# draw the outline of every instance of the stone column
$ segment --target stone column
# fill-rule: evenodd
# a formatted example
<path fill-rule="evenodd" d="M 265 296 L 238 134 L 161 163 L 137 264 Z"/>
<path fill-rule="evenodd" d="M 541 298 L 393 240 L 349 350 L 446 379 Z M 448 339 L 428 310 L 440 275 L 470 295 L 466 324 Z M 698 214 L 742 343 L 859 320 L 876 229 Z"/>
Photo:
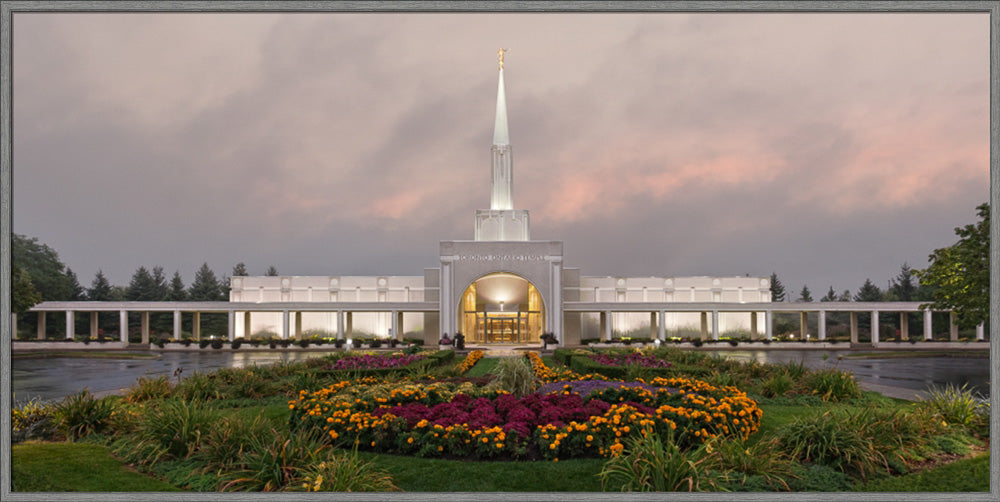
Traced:
<path fill-rule="evenodd" d="M 303 336 L 302 329 L 302 312 L 298 310 L 295 314 L 295 340 L 301 340 Z"/>
<path fill-rule="evenodd" d="M 228 318 L 227 321 L 227 339 L 231 342 L 235 340 L 235 320 L 236 314 L 234 310 L 229 310 L 227 313 Z"/>
<path fill-rule="evenodd" d="M 719 312 L 716 310 L 712 310 L 712 340 L 719 340 Z"/>
<path fill-rule="evenodd" d="M 656 339 L 658 334 L 657 323 L 658 317 L 656 312 L 650 312 L 650 324 L 649 335 L 650 339 Z"/>
<path fill-rule="evenodd" d="M 708 336 L 708 316 L 707 312 L 700 312 L 701 330 L 700 337 L 702 340 L 706 340 Z"/>
<path fill-rule="evenodd" d="M 666 331 L 665 327 L 666 321 L 666 315 L 664 310 L 660 310 L 658 314 L 658 325 L 657 323 L 658 333 L 657 338 L 662 341 L 665 341 L 666 337 Z"/>
<path fill-rule="evenodd" d="M 342 310 L 338 310 L 336 314 L 337 319 L 337 339 L 340 340 L 344 339 L 344 318 L 343 320 L 344 313 Z"/>
<path fill-rule="evenodd" d="M 347 338 L 353 338 L 353 313 L 349 311 L 346 314 L 346 332 Z"/>
<path fill-rule="evenodd" d="M 405 330 L 404 323 L 404 312 L 400 311 L 396 311 L 393 316 L 395 320 L 393 328 L 393 335 L 395 340 L 402 341 Z M 469 334 L 465 334 L 468 340 Z"/>
<path fill-rule="evenodd" d="M 246 340 L 250 340 L 252 333 L 251 314 L 250 310 L 243 313 L 243 320 L 244 328 L 243 335 Z"/>
<path fill-rule="evenodd" d="M 821 309 L 818 313 L 818 338 L 820 341 L 824 341 L 826 337 L 826 311 Z"/>
<path fill-rule="evenodd" d="M 181 312 L 178 310 L 174 310 L 173 315 L 173 332 L 172 336 L 174 340 L 180 340 L 182 336 L 181 329 L 182 324 L 181 321 Z"/>
<path fill-rule="evenodd" d="M 954 312 L 950 312 L 949 319 L 949 339 L 953 342 L 958 341 L 958 327 L 956 323 L 957 318 L 957 314 Z"/>
<path fill-rule="evenodd" d="M 282 326 L 281 339 L 288 339 L 290 330 L 290 313 L 287 309 L 282 312 Z"/>
<path fill-rule="evenodd" d="M 932 312 L 929 308 L 924 311 L 924 337 L 925 341 L 930 341 L 933 337 Z"/>
<path fill-rule="evenodd" d="M 981 323 L 976 326 L 976 338 L 979 342 L 984 340 L 984 325 L 985 324 Z"/>
<path fill-rule="evenodd" d="M 612 325 L 610 317 L 611 315 L 609 311 L 602 311 L 600 314 L 600 327 L 604 337 L 604 342 L 610 342 L 612 339 Z"/>
<path fill-rule="evenodd" d="M 765 338 L 768 340 L 772 340 L 773 336 L 773 311 L 765 311 Z"/>
<path fill-rule="evenodd" d="M 37 313 L 37 339 L 42 340 L 46 339 L 46 312 L 42 311 Z"/>
<path fill-rule="evenodd" d="M 71 340 L 75 337 L 75 332 L 74 311 L 70 310 L 66 310 L 66 339 Z"/>
<path fill-rule="evenodd" d="M 900 312 L 900 334 L 901 340 L 906 341 L 909 339 L 908 332 L 909 334 L 908 316 L 908 312 Z"/>
<path fill-rule="evenodd" d="M 90 312 L 90 324 L 89 331 L 90 329 L 89 337 L 94 340 L 98 336 L 99 330 L 99 316 L 98 312 Z"/>
<path fill-rule="evenodd" d="M 858 344 L 858 312 L 850 312 L 850 344 Z"/>
<path fill-rule="evenodd" d="M 124 310 L 119 311 L 120 323 L 120 330 L 119 328 L 120 336 L 120 340 L 125 343 L 129 342 L 128 341 L 128 312 Z"/>
<path fill-rule="evenodd" d="M 800 314 L 800 340 L 805 340 L 807 333 L 807 327 L 808 313 L 803 310 Z"/>
<path fill-rule="evenodd" d="M 140 312 L 141 332 L 141 343 L 145 345 L 149 345 L 150 331 L 150 314 L 148 311 Z"/>
<path fill-rule="evenodd" d="M 750 312 L 750 339 L 753 340 L 758 339 L 757 312 Z"/>
<path fill-rule="evenodd" d="M 200 341 L 200 312 L 192 312 L 192 335 L 195 341 Z"/>
<path fill-rule="evenodd" d="M 873 310 L 871 314 L 871 342 L 873 346 L 879 344 L 879 311 Z"/>
<path fill-rule="evenodd" d="M 18 338 L 17 321 L 17 314 L 12 312 L 11 315 L 12 336 L 12 340 L 17 340 Z"/>

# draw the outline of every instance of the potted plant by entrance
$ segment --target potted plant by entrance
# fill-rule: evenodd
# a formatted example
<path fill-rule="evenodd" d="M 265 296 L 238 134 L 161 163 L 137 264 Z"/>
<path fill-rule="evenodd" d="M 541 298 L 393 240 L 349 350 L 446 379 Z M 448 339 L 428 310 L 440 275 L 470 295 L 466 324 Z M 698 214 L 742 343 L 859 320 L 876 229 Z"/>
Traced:
<path fill-rule="evenodd" d="M 546 349 L 548 344 L 557 344 L 558 340 L 553 333 L 543 333 L 540 337 L 543 343 L 543 350 Z"/>
<path fill-rule="evenodd" d="M 463 350 L 464 348 L 465 337 L 460 331 L 455 334 L 454 340 L 455 348 L 458 350 Z"/>

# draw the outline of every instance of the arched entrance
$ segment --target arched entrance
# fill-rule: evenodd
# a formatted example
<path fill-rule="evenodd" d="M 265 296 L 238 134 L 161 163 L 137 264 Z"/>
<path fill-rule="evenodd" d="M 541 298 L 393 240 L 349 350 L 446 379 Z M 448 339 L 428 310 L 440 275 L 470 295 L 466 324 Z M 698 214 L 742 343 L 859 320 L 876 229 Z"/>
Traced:
<path fill-rule="evenodd" d="M 539 343 L 545 325 L 544 306 L 541 295 L 531 282 L 515 274 L 503 272 L 499 272 L 483 276 L 473 282 L 464 292 L 458 306 L 458 324 L 468 343 L 492 344 Z"/>

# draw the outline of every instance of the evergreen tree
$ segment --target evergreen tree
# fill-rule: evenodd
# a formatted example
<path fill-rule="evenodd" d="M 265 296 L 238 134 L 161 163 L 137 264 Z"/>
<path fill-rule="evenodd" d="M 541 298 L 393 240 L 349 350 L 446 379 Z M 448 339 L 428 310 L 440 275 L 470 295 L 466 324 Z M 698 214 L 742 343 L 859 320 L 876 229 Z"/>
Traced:
<path fill-rule="evenodd" d="M 169 294 L 170 290 L 165 277 L 163 267 L 159 266 L 155 266 L 152 270 L 152 275 L 154 291 L 156 292 L 156 301 L 162 301 L 166 300 Z"/>
<path fill-rule="evenodd" d="M 837 295 L 832 286 L 830 286 L 829 290 L 825 296 L 821 298 L 820 302 L 830 302 L 837 301 Z"/>
<path fill-rule="evenodd" d="M 92 281 L 91 286 L 87 291 L 87 298 L 91 301 L 112 301 L 114 297 L 114 293 L 113 288 L 101 270 L 99 269 L 95 276 L 94 280 Z"/>
<path fill-rule="evenodd" d="M 11 308 L 12 312 L 18 314 L 23 313 L 41 301 L 41 296 L 35 288 L 28 273 L 24 271 L 15 264 L 12 268 L 11 290 L 12 298 Z"/>
<path fill-rule="evenodd" d="M 270 265 L 265 274 L 267 276 L 278 276 L 278 272 L 276 268 L 272 265 Z"/>
<path fill-rule="evenodd" d="M 133 275 L 129 284 L 125 291 L 125 296 L 127 300 L 134 301 L 154 301 L 159 300 L 158 296 L 159 292 L 152 275 L 144 266 L 140 266 Z"/>
<path fill-rule="evenodd" d="M 849 290 L 845 289 L 840 295 L 837 300 L 837 301 L 844 302 L 848 302 L 852 301 L 852 296 Z"/>
<path fill-rule="evenodd" d="M 245 264 L 242 262 L 238 262 L 234 267 L 232 272 L 232 276 L 236 277 L 237 276 L 248 276 L 248 272 L 247 272 Z"/>
<path fill-rule="evenodd" d="M 880 289 L 872 283 L 870 279 L 867 279 L 854 297 L 855 301 L 862 302 L 878 302 L 883 301 L 883 295 Z"/>
<path fill-rule="evenodd" d="M 203 263 L 200 269 L 197 271 L 193 282 L 188 290 L 188 298 L 192 301 L 221 301 L 226 299 L 222 297 L 222 288 L 214 273 L 209 267 L 207 263 Z"/>
<path fill-rule="evenodd" d="M 66 276 L 69 278 L 71 295 L 69 300 L 74 301 L 80 301 L 86 299 L 86 292 L 80 284 L 76 275 L 68 266 L 66 269 Z"/>
<path fill-rule="evenodd" d="M 905 261 L 898 275 L 894 278 L 892 286 L 889 289 L 897 301 L 915 301 L 918 287 L 918 285 L 914 282 L 915 276 L 912 270 Z"/>
<path fill-rule="evenodd" d="M 772 302 L 782 302 L 786 300 L 786 295 L 785 290 L 783 285 L 778 278 L 776 273 L 772 272 L 770 279 L 770 284 L 771 298 Z"/>
<path fill-rule="evenodd" d="M 166 301 L 186 301 L 188 296 L 179 271 L 175 271 L 169 287 L 169 290 L 166 296 Z"/>
<path fill-rule="evenodd" d="M 811 297 L 811 293 L 807 286 L 808 285 L 804 285 L 800 293 L 798 301 L 805 302 L 813 302 L 813 298 Z"/>

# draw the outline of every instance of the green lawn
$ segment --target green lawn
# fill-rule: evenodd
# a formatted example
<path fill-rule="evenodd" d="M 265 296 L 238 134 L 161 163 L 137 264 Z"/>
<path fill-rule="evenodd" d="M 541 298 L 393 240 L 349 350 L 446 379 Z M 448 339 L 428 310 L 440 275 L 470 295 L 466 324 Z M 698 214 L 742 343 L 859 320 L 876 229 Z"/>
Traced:
<path fill-rule="evenodd" d="M 962 459 L 940 467 L 926 471 L 897 477 L 874 480 L 857 486 L 857 491 L 902 492 L 966 492 L 989 491 L 990 478 L 990 455 L 986 453 L 974 457 Z"/>
<path fill-rule="evenodd" d="M 130 470 L 112 457 L 105 446 L 85 443 L 46 443 L 28 442 L 12 446 L 12 492 L 60 492 L 71 491 L 94 492 L 121 491 L 181 491 L 170 484 Z"/>

